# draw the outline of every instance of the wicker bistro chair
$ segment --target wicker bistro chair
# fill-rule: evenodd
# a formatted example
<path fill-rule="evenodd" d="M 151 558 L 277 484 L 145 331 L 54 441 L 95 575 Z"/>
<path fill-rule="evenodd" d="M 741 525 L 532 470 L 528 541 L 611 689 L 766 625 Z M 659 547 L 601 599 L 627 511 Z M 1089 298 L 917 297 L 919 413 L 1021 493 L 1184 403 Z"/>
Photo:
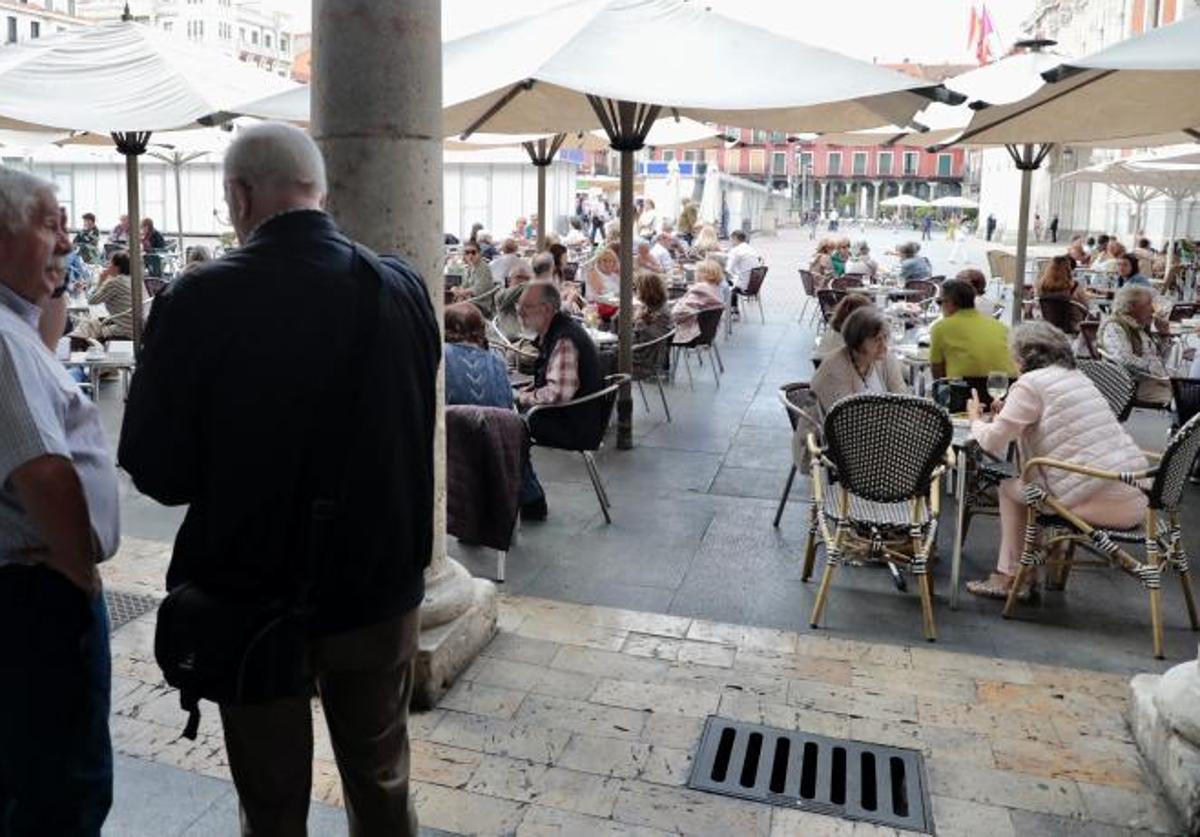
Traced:
<path fill-rule="evenodd" d="M 769 267 L 765 265 L 760 265 L 751 269 L 748 280 L 747 288 L 739 294 L 742 302 L 754 302 L 760 312 L 760 321 L 765 325 L 765 318 L 760 295 L 761 287 L 766 277 Z"/>
<path fill-rule="evenodd" d="M 1119 420 L 1123 422 L 1128 418 L 1133 408 L 1136 385 L 1132 377 L 1126 369 L 1118 364 L 1105 360 L 1077 359 L 1078 368 L 1095 384 Z"/>
<path fill-rule="evenodd" d="M 600 478 L 593 454 L 600 448 L 607 430 L 620 387 L 630 382 L 630 376 L 625 373 L 606 376 L 604 388 L 587 396 L 560 403 L 534 405 L 524 416 L 532 443 L 540 446 L 576 451 L 581 454 L 601 507 L 606 523 L 611 523 L 611 504 Z M 591 438 L 584 439 L 568 448 L 553 443 L 549 443 L 539 436 L 539 419 L 550 411 L 573 410 L 583 407 L 590 409 L 590 404 L 601 401 L 602 419 L 595 424 L 595 432 Z"/>
<path fill-rule="evenodd" d="M 672 329 L 665 334 L 653 340 L 633 345 L 635 381 L 647 412 L 651 411 L 643 384 L 644 380 L 652 380 L 656 383 L 664 408 L 667 421 L 671 422 L 671 415 L 663 384 L 663 372 L 667 362 L 676 330 Z"/>
<path fill-rule="evenodd" d="M 1169 313 L 1168 318 L 1170 322 L 1178 322 L 1195 317 L 1199 306 L 1195 303 L 1187 303 L 1175 302 Z"/>
<path fill-rule="evenodd" d="M 805 440 L 810 432 L 816 434 L 819 441 L 822 437 L 822 413 L 820 405 L 808 382 L 788 383 L 779 388 L 778 396 L 785 409 L 794 435 L 802 429 Z M 793 459 L 773 524 L 778 529 L 796 475 L 800 469 L 809 470 L 808 456 L 800 456 L 801 452 L 793 446 Z M 806 566 L 812 566 L 808 555 L 815 547 L 815 540 L 817 527 L 816 506 L 810 504 L 811 517 L 810 522 L 809 543 L 806 553 Z"/>
<path fill-rule="evenodd" d="M 948 413 L 931 401 L 913 396 L 892 394 L 866 394 L 844 398 L 832 407 L 824 423 L 825 447 L 819 445 L 816 434 L 810 434 L 808 446 L 812 459 L 812 502 L 816 510 L 818 527 L 826 552 L 825 568 L 810 620 L 813 629 L 819 626 L 828 598 L 833 575 L 846 550 L 863 544 L 869 557 L 906 568 L 917 579 L 921 598 L 924 634 L 928 641 L 936 641 L 929 560 L 934 547 L 940 504 L 940 478 L 949 462 L 952 427 Z M 803 577 L 810 576 L 815 548 L 806 560 Z M 830 475 L 837 476 L 837 488 L 831 486 Z"/>
<path fill-rule="evenodd" d="M 829 287 L 834 290 L 846 291 L 863 287 L 863 280 L 861 275 L 848 274 L 836 277 L 830 280 Z"/>
<path fill-rule="evenodd" d="M 800 322 L 804 322 L 810 303 L 816 298 L 817 292 L 817 284 L 815 276 L 809 271 L 803 268 L 799 268 L 798 270 L 805 293 L 805 297 L 799 317 Z"/>
<path fill-rule="evenodd" d="M 723 373 L 724 369 L 719 350 L 715 344 L 722 317 L 727 313 L 725 307 L 712 307 L 699 312 L 697 318 L 700 334 L 688 343 L 672 343 L 673 357 L 671 368 L 672 381 L 681 357 L 689 380 L 689 388 L 694 385 L 688 354 L 695 354 L 699 364 L 703 365 L 703 352 L 709 353 L 714 379 L 718 388 L 720 384 L 718 369 Z M 711 362 L 715 358 L 716 363 Z"/>
<path fill-rule="evenodd" d="M 1164 569 L 1175 570 L 1179 575 L 1192 631 L 1200 630 L 1193 593 L 1188 574 L 1188 560 L 1182 544 L 1179 508 L 1188 472 L 1200 448 L 1200 416 L 1193 416 L 1174 436 L 1154 467 L 1136 473 L 1116 473 L 1041 457 L 1026 462 L 1022 475 L 1028 507 L 1026 531 L 1021 563 L 1003 611 L 1004 618 L 1010 618 L 1027 571 L 1048 563 L 1063 564 L 1061 578 L 1064 585 L 1074 560 L 1075 546 L 1080 545 L 1101 558 L 1100 564 L 1113 566 L 1137 578 L 1149 593 L 1154 656 L 1163 659 L 1163 647 L 1160 596 L 1161 577 Z M 1143 526 L 1112 532 L 1098 529 L 1079 518 L 1035 481 L 1038 469 L 1057 469 L 1132 485 L 1144 492 L 1149 500 Z M 1142 562 L 1117 543 L 1143 544 L 1146 559 Z M 1059 551 L 1060 557 L 1048 562 L 1046 552 L 1061 543 L 1065 548 Z M 1039 544 L 1043 530 L 1050 533 L 1049 539 Z"/>
<path fill-rule="evenodd" d="M 935 297 L 939 291 L 940 285 L 932 280 L 920 279 L 910 279 L 905 282 L 905 290 L 918 291 L 918 294 L 911 297 L 911 301 L 919 304 L 927 301 Z"/>
<path fill-rule="evenodd" d="M 1057 327 L 1070 337 L 1076 337 L 1080 332 L 1080 324 L 1091 316 L 1090 309 L 1067 294 L 1046 294 L 1037 298 L 1039 309 L 1043 320 Z"/>

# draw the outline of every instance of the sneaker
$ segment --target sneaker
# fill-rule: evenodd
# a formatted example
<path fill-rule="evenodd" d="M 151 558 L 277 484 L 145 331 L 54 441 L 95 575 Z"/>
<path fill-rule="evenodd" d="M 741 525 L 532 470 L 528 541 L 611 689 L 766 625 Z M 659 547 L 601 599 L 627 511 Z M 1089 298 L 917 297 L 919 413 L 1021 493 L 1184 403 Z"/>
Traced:
<path fill-rule="evenodd" d="M 545 521 L 548 515 L 548 507 L 544 496 L 521 506 L 520 511 L 521 521 Z"/>

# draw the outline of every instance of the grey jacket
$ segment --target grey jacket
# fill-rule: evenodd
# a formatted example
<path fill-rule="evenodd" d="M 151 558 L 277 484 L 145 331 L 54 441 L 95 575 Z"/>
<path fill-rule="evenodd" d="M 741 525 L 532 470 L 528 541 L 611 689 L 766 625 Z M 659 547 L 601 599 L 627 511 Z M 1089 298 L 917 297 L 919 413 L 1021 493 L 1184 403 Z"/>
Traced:
<path fill-rule="evenodd" d="M 848 349 L 844 347 L 823 358 L 820 366 L 814 374 L 811 382 L 811 386 L 819 401 L 823 410 L 827 413 L 832 406 L 842 398 L 862 392 L 864 383 L 854 366 Z M 890 354 L 885 360 L 877 362 L 877 371 L 881 381 L 889 393 L 908 393 L 908 387 L 904 380 L 900 362 Z"/>

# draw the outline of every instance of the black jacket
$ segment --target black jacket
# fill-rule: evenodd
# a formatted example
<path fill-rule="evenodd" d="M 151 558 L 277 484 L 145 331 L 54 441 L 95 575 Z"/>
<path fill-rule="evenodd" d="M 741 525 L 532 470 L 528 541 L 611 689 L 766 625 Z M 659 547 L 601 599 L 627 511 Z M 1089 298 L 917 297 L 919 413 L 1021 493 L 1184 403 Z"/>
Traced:
<path fill-rule="evenodd" d="M 571 450 L 595 450 L 600 445 L 606 421 L 604 399 L 564 409 L 555 409 L 536 412 L 530 420 L 530 432 L 537 444 Z M 579 399 L 596 392 L 603 387 L 598 352 L 593 341 L 579 324 L 568 315 L 560 311 L 553 319 L 546 333 L 534 342 L 538 351 L 534 379 L 534 387 L 545 386 L 547 365 L 558 340 L 570 340 L 575 346 L 578 357 L 579 387 L 572 400 Z"/>
<path fill-rule="evenodd" d="M 368 365 L 363 400 L 370 406 L 355 416 L 339 412 L 332 428 L 315 426 L 331 413 L 322 406 L 337 377 L 358 372 L 341 368 L 354 318 L 355 282 L 368 280 L 365 264 L 352 258 L 352 244 L 323 212 L 297 211 L 269 219 L 234 254 L 196 266 L 156 297 L 127 403 L 118 457 L 140 490 L 167 505 L 190 505 L 177 537 L 167 580 L 168 588 L 190 580 L 217 594 L 258 598 L 287 594 L 301 573 L 311 487 L 308 471 L 316 445 L 347 445 L 348 482 L 334 533 L 334 550 L 318 573 L 313 595 L 318 633 L 330 633 L 371 625 L 417 606 L 423 597 L 423 569 L 431 556 L 435 390 L 441 343 L 435 317 L 422 278 L 403 262 L 386 257 L 375 345 L 361 362 Z"/>

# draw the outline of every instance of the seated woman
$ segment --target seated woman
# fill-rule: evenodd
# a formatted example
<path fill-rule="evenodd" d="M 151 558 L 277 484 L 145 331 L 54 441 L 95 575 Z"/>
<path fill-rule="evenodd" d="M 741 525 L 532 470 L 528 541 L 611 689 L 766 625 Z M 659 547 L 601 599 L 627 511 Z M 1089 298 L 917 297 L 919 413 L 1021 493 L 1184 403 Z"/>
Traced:
<path fill-rule="evenodd" d="M 485 321 L 478 307 L 471 303 L 461 302 L 446 306 L 444 314 L 445 341 L 444 354 L 445 376 L 445 400 L 447 404 L 467 404 L 505 408 L 513 407 L 513 395 L 505 363 L 488 348 Z"/>
<path fill-rule="evenodd" d="M 665 283 L 660 275 L 646 271 L 640 271 L 635 275 L 634 288 L 636 299 L 632 341 L 634 345 L 646 343 L 661 337 L 671 330 L 673 323 L 668 307 Z M 660 346 L 634 351 L 633 362 L 635 376 L 640 377 L 652 376 L 656 371 L 655 366 Z"/>
<path fill-rule="evenodd" d="M 1070 256 L 1055 256 L 1047 264 L 1042 274 L 1036 282 L 1036 296 L 1060 295 L 1070 297 L 1087 307 L 1090 303 L 1090 298 L 1085 287 L 1073 278 Z"/>
<path fill-rule="evenodd" d="M 857 293 L 849 293 L 841 299 L 833 310 L 828 327 L 822 335 L 813 354 L 814 360 L 821 360 L 826 356 L 842 349 L 845 345 L 841 330 L 847 318 L 856 310 L 872 303 L 870 298 L 863 294 Z"/>
<path fill-rule="evenodd" d="M 1098 337 L 1101 350 L 1115 362 L 1125 367 L 1134 377 L 1137 384 L 1136 399 L 1141 402 L 1164 405 L 1171 401 L 1172 393 L 1165 360 L 1170 350 L 1169 323 L 1166 318 L 1155 315 L 1152 289 L 1139 285 L 1126 285 L 1119 290 L 1115 298 L 1111 315 L 1100 326 Z"/>
<path fill-rule="evenodd" d="M 984 450 L 1003 457 L 1010 442 L 1017 441 L 1021 461 L 1045 457 L 1114 472 L 1137 471 L 1147 467 L 1146 460 L 1089 378 L 1076 368 L 1075 355 L 1065 334 L 1047 322 L 1032 321 L 1016 326 L 1010 339 L 1013 360 L 1020 374 L 1004 402 L 993 402 L 994 421 L 983 422 L 981 406 L 976 397 L 968 405 L 972 435 Z M 1096 527 L 1126 528 L 1140 523 L 1147 503 L 1143 493 L 1133 486 L 1053 469 L 1043 469 L 1037 481 L 1076 515 Z M 999 493 L 1001 536 L 997 570 L 984 580 L 968 582 L 967 589 L 975 595 L 1006 599 L 1015 578 L 1023 549 L 1027 509 L 1020 480 L 1013 478 L 1000 483 Z M 1029 586 L 1017 592 L 1021 598 L 1029 598 L 1035 579 L 1031 578 Z"/>
<path fill-rule="evenodd" d="M 695 266 L 695 283 L 690 286 L 682 297 L 675 302 L 671 309 L 671 315 L 677 330 L 674 343 L 679 344 L 687 344 L 700 335 L 698 315 L 701 311 L 724 307 L 722 288 L 724 277 L 724 271 L 720 264 L 711 259 L 705 259 Z"/>
<path fill-rule="evenodd" d="M 849 259 L 844 265 L 843 274 L 848 275 L 854 275 L 861 276 L 867 282 L 873 281 L 878 271 L 878 264 L 870 257 L 870 250 L 868 242 L 861 239 L 850 248 Z"/>
<path fill-rule="evenodd" d="M 588 298 L 594 299 L 601 297 L 615 297 L 619 295 L 620 281 L 620 268 L 618 255 L 615 250 L 607 246 L 599 249 L 595 257 L 592 261 L 581 268 Z"/>
<path fill-rule="evenodd" d="M 693 258 L 704 259 L 715 253 L 719 253 L 721 249 L 718 235 L 714 226 L 710 224 L 703 224 L 687 254 Z"/>
<path fill-rule="evenodd" d="M 842 326 L 841 333 L 845 343 L 843 347 L 824 357 L 820 366 L 812 377 L 811 388 L 826 414 L 836 402 L 845 397 L 865 392 L 884 393 L 902 393 L 907 391 L 900 363 L 888 351 L 889 330 L 887 322 L 874 305 L 861 306 L 849 315 Z"/>
<path fill-rule="evenodd" d="M 1114 273 L 1118 271 L 1118 263 L 1121 257 L 1125 255 L 1126 249 L 1115 237 L 1108 240 L 1103 252 L 1093 256 L 1092 267 L 1098 271 Z"/>
<path fill-rule="evenodd" d="M 100 273 L 98 285 L 87 298 L 90 305 L 104 305 L 110 314 L 103 318 L 84 317 L 75 321 L 73 336 L 104 342 L 112 339 L 133 340 L 133 304 L 129 257 L 126 251 L 117 251 L 110 256 L 108 266 Z"/>
<path fill-rule="evenodd" d="M 933 275 L 932 266 L 928 258 L 918 255 L 920 251 L 920 243 L 910 241 L 899 245 L 896 249 L 901 260 L 899 270 L 899 276 L 900 280 L 919 279 L 929 279 Z"/>
<path fill-rule="evenodd" d="M 834 247 L 830 254 L 830 259 L 835 277 L 845 275 L 845 266 L 850 259 L 850 250 L 851 246 L 849 238 L 844 236 L 839 236 L 834 239 Z"/>
<path fill-rule="evenodd" d="M 1074 267 L 1088 267 L 1091 262 L 1091 255 L 1085 248 L 1084 243 L 1082 238 L 1076 236 L 1069 244 L 1067 255 L 1074 263 Z"/>
<path fill-rule="evenodd" d="M 809 270 L 817 281 L 816 288 L 818 290 L 825 288 L 831 279 L 836 276 L 833 259 L 833 254 L 837 246 L 837 240 L 827 235 L 819 241 L 816 251 L 809 265 Z"/>

